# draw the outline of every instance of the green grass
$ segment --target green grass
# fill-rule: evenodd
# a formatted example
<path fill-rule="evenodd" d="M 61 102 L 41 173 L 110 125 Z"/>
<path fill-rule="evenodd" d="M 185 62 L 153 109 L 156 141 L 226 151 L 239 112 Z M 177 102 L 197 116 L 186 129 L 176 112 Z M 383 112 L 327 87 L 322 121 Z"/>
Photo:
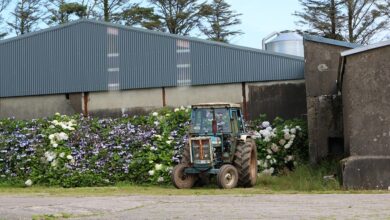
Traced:
<path fill-rule="evenodd" d="M 287 175 L 277 176 L 263 176 L 259 181 L 261 186 L 269 190 L 276 191 L 295 191 L 300 192 L 323 191 L 342 191 L 339 181 L 335 179 L 324 180 L 323 176 L 332 175 L 337 173 L 337 168 L 332 165 L 327 164 L 320 166 L 314 167 L 307 165 L 302 165 L 298 167 L 292 172 L 288 173 Z"/>
<path fill-rule="evenodd" d="M 329 163 L 314 167 L 307 165 L 300 166 L 293 172 L 288 172 L 287 174 L 279 176 L 259 176 L 258 183 L 254 188 L 237 188 L 230 190 L 220 190 L 214 183 L 204 187 L 196 187 L 192 189 L 180 190 L 176 189 L 172 186 L 162 186 L 134 185 L 127 183 L 119 183 L 111 187 L 88 187 L 72 188 L 50 187 L 33 185 L 33 187 L 22 187 L 3 183 L 0 186 L 0 195 L 16 195 L 25 194 L 41 196 L 41 195 L 52 196 L 102 196 L 125 195 L 230 195 L 245 195 L 282 193 L 286 194 L 305 193 L 388 193 L 389 191 L 385 190 L 349 191 L 343 190 L 337 180 L 324 180 L 322 176 L 334 174 L 336 171 L 337 165 Z"/>
<path fill-rule="evenodd" d="M 71 214 L 67 213 L 60 213 L 58 214 L 48 214 L 38 215 L 34 215 L 32 216 L 32 220 L 52 220 L 61 219 L 65 219 L 73 217 L 77 217 Z"/>

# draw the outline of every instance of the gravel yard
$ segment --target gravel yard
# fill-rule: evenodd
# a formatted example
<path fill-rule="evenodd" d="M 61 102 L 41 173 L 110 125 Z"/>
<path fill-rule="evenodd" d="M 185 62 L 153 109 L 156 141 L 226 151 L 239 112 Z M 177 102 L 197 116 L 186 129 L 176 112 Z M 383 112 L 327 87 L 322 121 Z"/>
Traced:
<path fill-rule="evenodd" d="M 31 195 L 27 196 L 14 196 L 0 195 L 0 219 L 29 219 L 52 215 L 59 218 L 64 217 L 74 219 L 272 219 L 390 219 L 390 194 L 266 194 L 261 195 L 247 195 L 173 196 L 150 196 L 146 195 L 122 196 L 82 197 L 60 197 Z"/>

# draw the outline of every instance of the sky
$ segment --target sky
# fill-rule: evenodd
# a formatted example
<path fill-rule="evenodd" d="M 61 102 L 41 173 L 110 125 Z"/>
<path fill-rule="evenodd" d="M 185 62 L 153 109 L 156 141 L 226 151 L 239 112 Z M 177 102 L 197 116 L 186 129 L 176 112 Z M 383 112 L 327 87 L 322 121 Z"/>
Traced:
<path fill-rule="evenodd" d="M 264 37 L 275 31 L 292 30 L 296 29 L 298 27 L 294 24 L 298 19 L 291 14 L 295 11 L 300 10 L 301 7 L 298 0 L 226 0 L 232 7 L 235 11 L 242 14 L 241 19 L 242 23 L 235 28 L 241 30 L 244 34 L 232 38 L 230 43 L 238 45 L 256 48 L 261 48 L 261 42 Z M 14 6 L 8 7 L 10 12 Z"/>
<path fill-rule="evenodd" d="M 230 4 L 232 9 L 241 14 L 240 18 L 242 23 L 235 27 L 243 32 L 243 35 L 235 36 L 230 39 L 230 43 L 233 44 L 255 48 L 261 48 L 261 43 L 262 39 L 273 32 L 278 31 L 301 29 L 305 27 L 300 27 L 296 24 L 299 19 L 298 17 L 291 15 L 296 11 L 301 11 L 302 7 L 298 0 L 225 0 Z M 386 31 L 377 35 L 378 37 L 373 39 L 373 42 L 390 39 L 390 31 Z M 14 8 L 15 4 L 10 4 L 6 11 L 8 14 Z M 139 2 L 144 3 L 148 6 L 147 0 L 134 0 L 130 2 Z M 46 28 L 48 25 L 43 25 L 39 28 Z M 6 37 L 12 37 L 16 34 L 11 34 Z M 18 2 L 15 0 L 10 0 L 14 3 Z M 195 33 L 195 37 L 200 36 Z M 2 16 L 6 17 L 7 15 Z"/>
<path fill-rule="evenodd" d="M 232 38 L 230 43 L 245 46 L 257 48 L 261 48 L 261 43 L 262 39 L 274 31 L 293 30 L 297 29 L 299 27 L 295 24 L 298 18 L 292 15 L 295 11 L 299 11 L 301 7 L 298 0 L 226 0 L 231 5 L 233 9 L 242 14 L 241 18 L 242 24 L 237 27 L 245 34 Z"/>

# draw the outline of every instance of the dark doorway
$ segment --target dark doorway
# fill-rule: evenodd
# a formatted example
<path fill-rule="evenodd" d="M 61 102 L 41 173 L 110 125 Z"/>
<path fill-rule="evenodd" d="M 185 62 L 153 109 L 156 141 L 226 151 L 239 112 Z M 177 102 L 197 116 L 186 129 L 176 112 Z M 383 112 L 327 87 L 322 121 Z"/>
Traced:
<path fill-rule="evenodd" d="M 332 157 L 343 157 L 344 155 L 344 139 L 341 137 L 329 137 L 328 140 L 328 155 Z"/>

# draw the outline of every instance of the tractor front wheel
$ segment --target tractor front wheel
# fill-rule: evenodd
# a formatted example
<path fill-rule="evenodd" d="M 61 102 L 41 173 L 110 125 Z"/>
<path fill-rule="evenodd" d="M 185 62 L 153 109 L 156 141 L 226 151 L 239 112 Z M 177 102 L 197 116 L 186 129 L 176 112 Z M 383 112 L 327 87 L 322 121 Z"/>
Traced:
<path fill-rule="evenodd" d="M 231 189 L 236 187 L 238 182 L 238 173 L 237 169 L 233 166 L 228 164 L 226 164 L 221 167 L 217 176 L 217 183 L 220 188 L 225 189 Z"/>
<path fill-rule="evenodd" d="M 197 179 L 197 176 L 192 174 L 185 174 L 185 168 L 189 167 L 185 164 L 177 164 L 173 169 L 171 179 L 172 177 L 172 182 L 176 188 L 181 189 L 187 189 L 192 187 Z"/>

